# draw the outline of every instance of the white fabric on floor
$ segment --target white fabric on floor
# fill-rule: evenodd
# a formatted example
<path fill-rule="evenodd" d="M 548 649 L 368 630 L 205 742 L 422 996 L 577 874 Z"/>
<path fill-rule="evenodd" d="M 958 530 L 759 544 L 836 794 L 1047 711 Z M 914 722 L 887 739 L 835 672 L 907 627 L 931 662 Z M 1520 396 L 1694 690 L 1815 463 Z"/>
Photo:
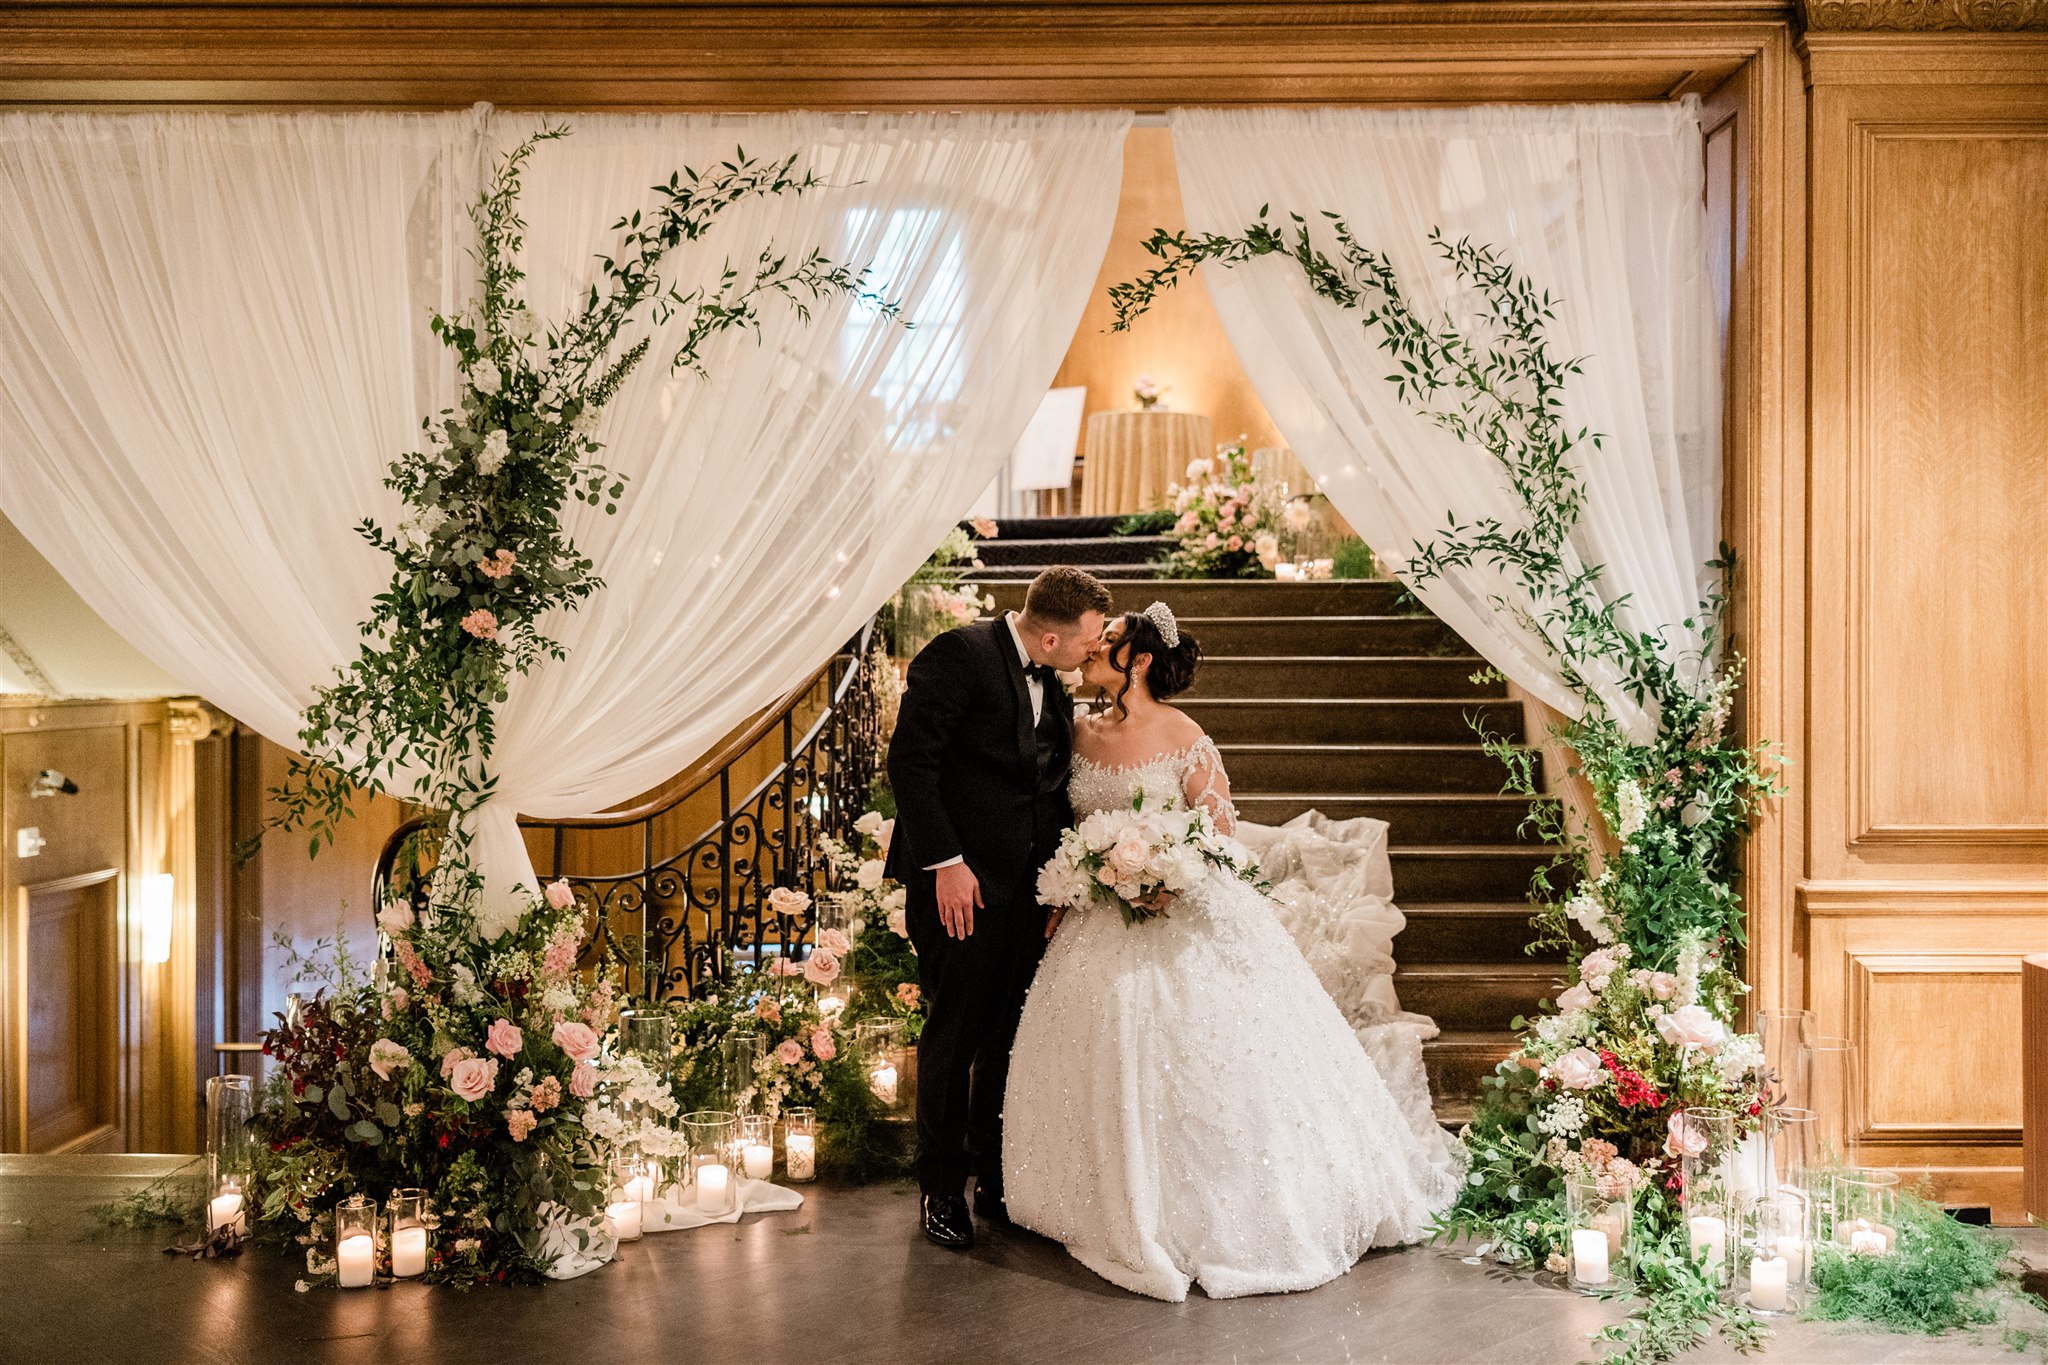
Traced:
<path fill-rule="evenodd" d="M 592 284 L 618 217 L 652 205 L 646 186 L 746 150 L 764 158 L 795 151 L 833 187 L 735 209 L 702 243 L 674 253 L 667 277 L 685 291 L 774 245 L 875 265 L 875 285 L 904 305 L 905 329 L 848 300 L 821 303 L 808 323 L 770 304 L 761 334 L 721 337 L 704 354 L 710 380 L 665 368 L 689 315 L 652 330 L 652 353 L 604 415 L 604 462 L 632 479 L 615 517 L 571 501 L 567 520 L 607 586 L 575 613 L 548 624 L 568 655 L 515 683 L 497 718 L 498 797 L 477 815 L 477 855 L 495 903 L 533 876 L 513 815 L 586 816 L 655 786 L 818 666 L 910 573 L 1002 466 L 1064 356 L 1101 259 L 1118 199 L 1125 113 L 587 117 L 535 153 L 525 179 L 527 297 L 547 321 Z M 473 237 L 464 212 L 492 158 L 536 122 L 512 115 L 0 114 L 0 507 L 99 614 L 175 677 L 275 740 L 295 747 L 301 707 L 357 648 L 356 627 L 390 570 L 350 529 L 359 518 L 397 519 L 382 470 L 453 395 L 453 363 L 427 332 L 427 309 L 460 299 Z"/>
<path fill-rule="evenodd" d="M 1320 248 L 1336 255 L 1325 211 L 1345 217 L 1358 242 L 1388 258 L 1411 305 L 1426 317 L 1442 307 L 1461 320 L 1473 309 L 1428 241 L 1431 229 L 1493 247 L 1557 303 L 1547 335 L 1554 360 L 1584 359 L 1584 371 L 1564 382 L 1565 419 L 1606 437 L 1575 452 L 1588 497 L 1572 546 L 1580 563 L 1605 565 L 1604 599 L 1630 598 L 1619 617 L 1631 631 L 1663 631 L 1672 659 L 1699 651 L 1698 608 L 1718 539 L 1722 406 L 1717 315 L 1704 246 L 1703 141 L 1694 99 L 1667 104 L 1395 110 L 1355 108 L 1174 111 L 1170 123 L 1190 229 L 1235 234 L 1269 205 L 1278 226 L 1295 212 L 1310 222 Z M 1410 411 L 1383 377 L 1396 367 L 1355 313 L 1315 295 L 1292 260 L 1273 256 L 1237 268 L 1202 268 L 1224 325 L 1263 402 L 1313 478 L 1383 561 L 1399 569 L 1455 515 L 1521 524 L 1504 479 L 1491 458 Z M 1491 602 L 1527 603 L 1526 593 L 1505 575 L 1478 565 L 1420 587 L 1420 600 L 1512 679 L 1566 715 L 1581 710 L 1544 642 Z M 1593 679 L 1613 714 L 1640 740 L 1658 721 L 1606 679 Z"/>

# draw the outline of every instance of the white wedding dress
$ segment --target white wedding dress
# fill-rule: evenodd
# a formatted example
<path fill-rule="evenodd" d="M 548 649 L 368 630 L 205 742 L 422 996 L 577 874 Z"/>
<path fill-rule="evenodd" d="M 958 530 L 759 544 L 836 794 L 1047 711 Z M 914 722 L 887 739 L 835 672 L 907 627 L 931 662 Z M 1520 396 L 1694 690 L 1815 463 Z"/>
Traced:
<path fill-rule="evenodd" d="M 1054 936 L 1030 991 L 1013 1052 L 1004 1107 L 1005 1198 L 1013 1221 L 1061 1242 L 1087 1268 L 1120 1287 L 1177 1303 L 1197 1281 L 1212 1298 L 1306 1289 L 1342 1275 L 1371 1247 L 1416 1241 L 1430 1218 L 1454 1200 L 1463 1171 L 1462 1153 L 1430 1116 L 1419 1046 L 1429 1021 L 1397 1011 L 1384 978 L 1399 915 L 1369 883 L 1377 821 L 1317 822 L 1319 815 L 1276 829 L 1237 831 L 1267 861 L 1276 900 L 1218 869 L 1159 918 L 1127 928 L 1115 912 L 1069 913 Z M 1236 825 L 1216 748 L 1208 739 L 1136 766 L 1102 767 L 1076 756 L 1070 790 L 1076 816 L 1128 805 L 1136 785 L 1207 805 L 1226 833 Z M 1348 1021 L 1296 941 L 1306 939 L 1356 1016 Z M 1403 1071 L 1391 1090 L 1375 1058 Z"/>

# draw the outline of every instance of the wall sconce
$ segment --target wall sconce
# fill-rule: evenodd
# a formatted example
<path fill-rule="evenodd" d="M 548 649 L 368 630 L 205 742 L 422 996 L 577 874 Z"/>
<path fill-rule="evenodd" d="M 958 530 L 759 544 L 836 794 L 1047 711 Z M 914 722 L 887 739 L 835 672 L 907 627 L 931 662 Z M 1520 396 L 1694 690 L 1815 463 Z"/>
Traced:
<path fill-rule="evenodd" d="M 137 900 L 137 914 L 141 935 L 141 956 L 144 963 L 161 964 L 169 962 L 171 952 L 174 879 L 170 873 L 146 875 L 140 879 Z"/>
<path fill-rule="evenodd" d="M 60 771 L 53 769 L 42 769 L 30 782 L 29 795 L 32 799 L 77 794 L 79 789 L 75 782 Z"/>

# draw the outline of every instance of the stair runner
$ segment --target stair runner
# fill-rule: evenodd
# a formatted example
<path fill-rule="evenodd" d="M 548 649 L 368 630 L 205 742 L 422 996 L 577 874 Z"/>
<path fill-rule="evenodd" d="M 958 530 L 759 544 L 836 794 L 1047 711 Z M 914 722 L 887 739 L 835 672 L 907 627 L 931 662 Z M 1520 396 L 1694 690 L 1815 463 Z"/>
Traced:
<path fill-rule="evenodd" d="M 1279 824 L 1313 807 L 1336 819 L 1368 815 L 1388 822 L 1395 897 L 1408 922 L 1395 944 L 1397 990 L 1405 1007 L 1434 1017 L 1442 1033 L 1424 1047 L 1438 1116 L 1449 1125 L 1464 1121 L 1484 1077 L 1513 1046 L 1512 1020 L 1559 987 L 1561 963 L 1528 955 L 1528 879 L 1552 851 L 1518 837 L 1526 802 L 1500 793 L 1502 766 L 1482 750 L 1467 718 L 1484 717 L 1490 731 L 1523 740 L 1524 714 L 1500 684 L 1471 681 L 1483 662 L 1449 629 L 1402 599 L 1397 583 L 1155 580 L 1150 566 L 1164 542 L 1158 537 L 1114 537 L 1115 517 L 1004 520 L 997 538 L 978 545 L 985 568 L 973 575 L 1003 610 L 1019 607 L 1027 581 L 1050 563 L 1079 565 L 1108 580 L 1122 610 L 1163 599 L 1202 645 L 1204 660 L 1196 687 L 1178 702 L 1211 733 L 1225 756 L 1240 814 L 1258 823 Z"/>

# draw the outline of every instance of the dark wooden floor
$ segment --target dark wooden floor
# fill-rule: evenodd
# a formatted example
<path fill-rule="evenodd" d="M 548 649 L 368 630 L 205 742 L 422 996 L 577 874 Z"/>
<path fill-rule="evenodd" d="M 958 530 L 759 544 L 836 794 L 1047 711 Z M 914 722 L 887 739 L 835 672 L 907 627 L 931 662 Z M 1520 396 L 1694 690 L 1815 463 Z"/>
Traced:
<path fill-rule="evenodd" d="M 805 1210 L 747 1218 L 740 1225 L 663 1234 L 626 1247 L 619 1261 L 579 1281 L 536 1288 L 460 1292 L 411 1284 L 384 1290 L 292 1292 L 297 1269 L 288 1258 L 262 1250 L 227 1263 L 196 1263 L 160 1254 L 161 1235 L 98 1232 L 86 1209 L 175 1166 L 175 1158 L 0 1158 L 0 1360 L 8 1364 L 211 1362 L 258 1365 L 467 1365 L 746 1362 L 750 1365 L 1073 1361 L 1570 1362 L 1588 1357 L 1585 1335 L 1617 1312 L 1540 1278 L 1512 1277 L 1432 1248 L 1374 1253 L 1343 1279 L 1304 1295 L 1164 1305 L 1115 1290 L 1072 1263 L 1058 1246 L 1021 1232 L 987 1234 L 970 1254 L 945 1253 L 914 1236 L 912 1192 L 895 1186 L 813 1190 Z M 1929 1341 L 1798 1325 L 1781 1328 L 1764 1361 L 1833 1362 L 2015 1360 L 1994 1334 Z M 2021 1244 L 2036 1262 L 2048 1259 L 2048 1233 L 2025 1232 Z M 1738 1358 L 1716 1346 L 1688 1359 L 1714 1362 Z"/>

